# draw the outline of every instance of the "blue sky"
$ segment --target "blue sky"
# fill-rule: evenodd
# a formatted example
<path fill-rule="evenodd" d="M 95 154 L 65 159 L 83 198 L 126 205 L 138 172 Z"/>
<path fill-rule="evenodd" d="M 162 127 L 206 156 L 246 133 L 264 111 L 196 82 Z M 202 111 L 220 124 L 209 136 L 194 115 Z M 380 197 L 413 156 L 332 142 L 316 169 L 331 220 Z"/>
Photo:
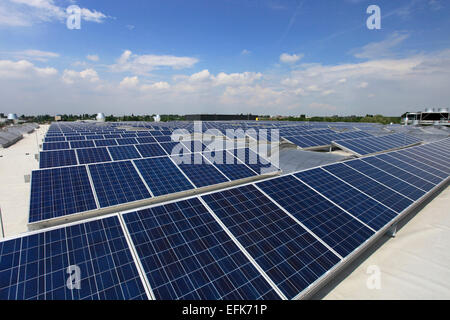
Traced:
<path fill-rule="evenodd" d="M 3 0 L 0 4 L 0 94 L 4 113 L 15 112 L 20 114 L 102 112 L 109 114 L 195 113 L 199 112 L 222 113 L 247 113 L 295 115 L 374 114 L 399 115 L 405 111 L 433 107 L 449 107 L 450 63 L 450 3 L 444 0 L 382 1 L 349 0 L 333 1 L 302 0 L 290 1 L 263 0 L 165 1 L 144 0 L 136 1 Z M 76 4 L 82 9 L 81 30 L 69 30 L 66 26 L 66 7 Z M 369 30 L 366 26 L 367 6 L 377 4 L 381 10 L 381 30 Z"/>

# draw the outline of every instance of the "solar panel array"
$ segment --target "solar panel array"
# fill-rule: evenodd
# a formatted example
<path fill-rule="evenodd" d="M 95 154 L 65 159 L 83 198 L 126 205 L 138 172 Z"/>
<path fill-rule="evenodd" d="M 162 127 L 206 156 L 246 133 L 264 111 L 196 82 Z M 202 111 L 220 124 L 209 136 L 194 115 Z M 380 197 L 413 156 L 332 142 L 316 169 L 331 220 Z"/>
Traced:
<path fill-rule="evenodd" d="M 170 137 L 171 131 L 159 130 L 125 132 L 111 128 L 108 133 L 91 131 L 73 132 L 68 126 L 60 125 L 59 130 L 68 130 L 66 133 L 56 133 L 56 127 L 52 126 L 47 134 L 46 140 L 62 136 L 70 142 L 45 142 L 44 148 L 52 148 L 58 144 L 67 144 L 80 148 L 42 151 L 40 157 L 40 168 L 48 171 L 38 170 L 32 172 L 31 197 L 29 223 L 39 225 L 50 220 L 59 223 L 65 218 L 82 213 L 92 213 L 98 210 L 131 203 L 135 206 L 145 204 L 141 201 L 159 201 L 161 196 L 181 197 L 181 192 L 194 191 L 206 187 L 218 188 L 224 183 L 229 183 L 243 179 L 250 179 L 262 174 L 276 174 L 280 169 L 267 164 L 265 159 L 248 151 L 240 161 L 233 154 L 233 150 L 225 151 L 224 146 L 218 151 L 212 151 L 199 141 L 167 142 L 156 142 L 167 140 L 160 137 Z M 219 155 L 228 155 L 222 159 L 231 159 L 231 163 L 221 165 L 216 160 Z M 93 142 L 99 146 L 86 148 L 83 144 Z M 77 126 L 78 130 L 89 127 Z M 253 158 L 244 158 L 247 154 Z M 232 148 L 234 144 L 226 146 Z"/>
<path fill-rule="evenodd" d="M 359 130 L 353 131 L 344 132 L 320 133 L 315 134 L 314 131 L 307 131 L 300 134 L 294 135 L 290 135 L 282 134 L 281 137 L 285 140 L 294 144 L 301 148 L 305 149 L 317 147 L 322 147 L 329 146 L 333 143 L 331 142 L 336 140 L 351 139 L 358 139 L 367 137 L 371 137 L 372 135 L 364 131 Z"/>
<path fill-rule="evenodd" d="M 337 140 L 333 141 L 333 145 L 343 148 L 349 151 L 358 155 L 366 155 L 378 153 L 396 149 L 403 148 L 422 142 L 421 140 L 413 136 L 405 134 L 397 133 L 399 134 L 392 134 L 383 136 L 375 137 L 360 137 L 355 139 Z"/>
<path fill-rule="evenodd" d="M 149 297 L 159 299 L 284 299 L 301 298 L 311 293 L 321 281 L 327 279 L 352 256 L 356 255 L 418 204 L 450 181 L 450 138 L 411 148 L 320 167 L 179 200 L 57 228 L 0 242 L 0 299 L 89 299 L 93 298 L 140 299 Z M 82 269 L 81 291 L 67 289 L 67 267 L 75 265 Z M 121 164 L 120 172 L 133 168 L 132 161 L 88 165 L 101 166 Z M 115 181 L 102 184 L 105 191 Z M 74 190 L 63 184 L 59 190 Z M 53 180 L 57 186 L 61 177 L 54 176 Z"/>

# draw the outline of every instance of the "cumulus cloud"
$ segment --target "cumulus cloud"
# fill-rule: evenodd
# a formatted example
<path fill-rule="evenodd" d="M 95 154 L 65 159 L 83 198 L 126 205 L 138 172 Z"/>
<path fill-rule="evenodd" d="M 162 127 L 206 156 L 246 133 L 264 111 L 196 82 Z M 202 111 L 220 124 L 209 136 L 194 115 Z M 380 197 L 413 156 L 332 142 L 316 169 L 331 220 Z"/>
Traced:
<path fill-rule="evenodd" d="M 119 86 L 123 88 L 132 88 L 136 87 L 139 83 L 139 80 L 137 76 L 133 76 L 135 77 L 126 77 L 120 82 Z"/>
<path fill-rule="evenodd" d="M 99 77 L 97 73 L 94 69 L 86 69 L 80 72 L 79 72 L 72 70 L 64 70 L 64 72 L 62 78 L 63 82 L 67 84 L 72 84 L 78 81 L 86 81 L 92 83 L 97 82 L 99 81 Z"/>
<path fill-rule="evenodd" d="M 197 63 L 199 59 L 191 57 L 183 57 L 168 55 L 138 55 L 134 54 L 129 50 L 125 50 L 119 58 L 116 63 L 110 66 L 111 70 L 117 72 L 131 72 L 135 74 L 146 74 L 150 71 L 162 68 L 182 69 L 191 67 Z"/>
<path fill-rule="evenodd" d="M 298 54 L 293 54 L 283 53 L 282 55 L 281 53 L 279 60 L 283 63 L 287 63 L 289 64 L 294 63 L 300 60 L 303 56 L 304 55 Z"/>
<path fill-rule="evenodd" d="M 4 79 L 15 79 L 26 78 L 32 76 L 46 77 L 55 75 L 59 72 L 54 68 L 49 67 L 43 68 L 36 67 L 33 63 L 26 60 L 13 61 L 9 60 L 0 60 L 0 77 Z"/>

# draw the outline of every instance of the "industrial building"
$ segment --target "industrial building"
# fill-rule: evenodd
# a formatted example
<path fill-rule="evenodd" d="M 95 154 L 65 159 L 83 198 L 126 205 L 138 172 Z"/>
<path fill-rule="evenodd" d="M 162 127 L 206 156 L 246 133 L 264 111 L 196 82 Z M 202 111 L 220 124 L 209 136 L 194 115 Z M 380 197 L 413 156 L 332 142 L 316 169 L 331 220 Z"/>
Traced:
<path fill-rule="evenodd" d="M 402 124 L 409 125 L 433 125 L 446 126 L 450 126 L 450 114 L 448 108 L 426 108 L 425 111 L 412 112 L 408 112 L 404 113 L 401 117 Z"/>

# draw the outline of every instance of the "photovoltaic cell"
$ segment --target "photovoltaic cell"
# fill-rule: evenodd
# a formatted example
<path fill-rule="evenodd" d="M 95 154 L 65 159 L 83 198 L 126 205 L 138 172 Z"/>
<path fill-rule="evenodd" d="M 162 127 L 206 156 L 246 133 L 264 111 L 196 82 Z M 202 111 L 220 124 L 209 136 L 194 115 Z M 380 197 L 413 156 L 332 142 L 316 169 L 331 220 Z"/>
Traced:
<path fill-rule="evenodd" d="M 138 143 L 136 139 L 134 138 L 123 138 L 121 139 L 116 139 L 117 143 L 120 145 L 129 145 L 136 144 Z"/>
<path fill-rule="evenodd" d="M 94 142 L 91 140 L 87 141 L 72 141 L 70 142 L 70 146 L 72 149 L 79 148 L 86 148 L 95 147 Z"/>
<path fill-rule="evenodd" d="M 40 152 L 39 157 L 39 163 L 41 169 L 46 168 L 58 167 L 74 165 L 78 164 L 74 150 L 66 149 L 68 150 L 56 150 L 52 151 Z"/>
<path fill-rule="evenodd" d="M 69 167 L 40 170 L 32 172 L 29 220 L 30 223 L 39 221 L 63 216 L 71 214 L 95 209 L 97 208 L 85 166 L 77 166 L 73 167 Z"/>
<path fill-rule="evenodd" d="M 155 138 L 154 138 L 150 136 L 148 137 L 141 137 L 136 139 L 138 142 L 139 143 L 141 144 L 154 143 L 156 142 Z"/>
<path fill-rule="evenodd" d="M 89 171 L 90 171 L 99 203 L 101 208 L 128 202 L 151 198 L 151 196 L 133 165 L 130 161 L 122 161 L 120 162 L 115 162 L 99 164 L 89 165 Z"/>
<path fill-rule="evenodd" d="M 180 163 L 180 157 L 172 157 L 178 166 L 198 188 L 210 185 L 217 184 L 230 181 L 222 174 L 211 164 L 207 163 L 205 159 L 200 154 L 196 153 L 197 154 L 189 154 L 184 157 L 187 161 Z"/>
<path fill-rule="evenodd" d="M 335 175 L 339 178 L 372 197 L 386 205 L 392 209 L 397 213 L 401 212 L 411 205 L 413 201 L 394 191 L 365 176 L 357 171 L 343 164 L 334 164 L 322 168 Z"/>
<path fill-rule="evenodd" d="M 25 236 L 16 239 L 0 242 L 0 300 L 89 300 L 146 299 L 147 297 L 117 217 L 107 218 L 60 228 L 53 230 Z M 69 289 L 67 282 L 70 275 L 73 271 L 67 272 L 70 266 L 78 266 L 80 278 L 80 289 Z"/>
<path fill-rule="evenodd" d="M 118 145 L 117 141 L 114 139 L 104 139 L 102 140 L 96 140 L 94 141 L 97 147 L 106 146 L 114 146 Z"/>
<path fill-rule="evenodd" d="M 230 153 L 224 150 L 225 151 L 208 151 L 203 153 L 203 156 L 211 162 L 215 164 L 215 166 L 231 180 L 236 180 L 251 177 L 256 175 L 256 173 L 245 165 L 245 164 L 239 161 Z"/>
<path fill-rule="evenodd" d="M 156 143 L 152 143 L 148 144 L 141 144 L 135 145 L 141 155 L 146 158 L 146 157 L 150 157 L 165 156 L 166 152 Z"/>
<path fill-rule="evenodd" d="M 125 145 L 127 146 L 122 146 L 108 147 L 108 149 L 114 161 L 132 159 L 141 158 L 141 157 L 138 152 L 134 146 L 135 145 Z"/>
<path fill-rule="evenodd" d="M 376 181 L 389 187 L 401 194 L 415 201 L 422 197 L 425 193 L 425 191 L 419 189 L 412 185 L 389 174 L 367 163 L 360 160 L 355 160 L 353 161 L 345 162 L 346 165 L 368 176 Z"/>
<path fill-rule="evenodd" d="M 379 230 L 398 215 L 389 208 L 362 193 L 358 190 L 340 180 L 321 168 L 298 172 L 295 175 L 312 188 L 323 195 L 342 208 L 375 230 Z"/>
<path fill-rule="evenodd" d="M 368 239 L 374 232 L 365 226 L 360 222 L 336 206 L 292 176 L 285 176 L 258 183 L 257 186 L 259 187 L 309 229 L 343 257 L 347 256 Z"/>
<path fill-rule="evenodd" d="M 303 228 L 252 185 L 245 186 L 202 196 L 208 205 L 278 287 L 289 299 L 293 298 L 341 260 Z"/>
<path fill-rule="evenodd" d="M 65 149 L 69 149 L 70 147 L 69 142 L 52 142 L 46 143 L 48 142 L 44 143 L 43 144 L 43 150 L 45 151 L 56 150 Z"/>
<path fill-rule="evenodd" d="M 183 191 L 195 188 L 170 159 L 167 157 L 161 157 L 137 160 L 134 161 L 136 166 L 152 192 L 154 196 L 159 196 Z"/>
<path fill-rule="evenodd" d="M 78 149 L 76 150 L 80 164 L 86 164 L 93 163 L 106 162 L 111 161 L 111 157 L 109 155 L 108 150 L 104 147 L 102 148 L 94 148 Z"/>
<path fill-rule="evenodd" d="M 192 300 L 203 299 L 237 299 L 241 300 L 266 299 L 279 299 L 279 297 L 256 269 L 223 230 L 197 198 L 186 200 L 129 213 L 123 215 L 124 219 L 156 299 L 188 299 Z"/>

